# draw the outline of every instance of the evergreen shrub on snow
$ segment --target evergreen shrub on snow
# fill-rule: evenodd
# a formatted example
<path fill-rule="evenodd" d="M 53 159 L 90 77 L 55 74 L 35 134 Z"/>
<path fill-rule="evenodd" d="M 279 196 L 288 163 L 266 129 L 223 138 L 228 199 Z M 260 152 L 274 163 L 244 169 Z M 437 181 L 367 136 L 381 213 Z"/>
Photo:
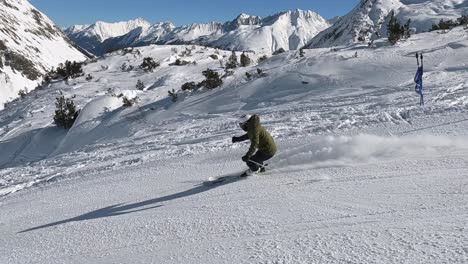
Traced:
<path fill-rule="evenodd" d="M 250 65 L 251 64 L 251 60 L 249 56 L 243 52 L 240 57 L 240 63 L 242 67 L 246 67 Z"/>
<path fill-rule="evenodd" d="M 126 72 L 127 71 L 127 67 L 128 67 L 127 63 L 123 63 L 120 68 L 123 72 Z"/>
<path fill-rule="evenodd" d="M 26 95 L 26 90 L 25 89 L 21 89 L 20 91 L 19 89 L 18 95 L 22 98 L 24 98 Z"/>
<path fill-rule="evenodd" d="M 178 66 L 182 66 L 190 64 L 191 62 L 179 59 L 177 59 L 174 64 L 174 65 Z"/>
<path fill-rule="evenodd" d="M 390 19 L 389 22 L 387 26 L 388 34 L 388 39 L 390 43 L 394 45 L 395 44 L 402 39 L 407 39 L 411 36 L 410 31 L 410 27 L 411 21 L 410 19 L 403 25 L 400 24 L 395 15 L 394 11 L 392 11 L 390 15 Z"/>
<path fill-rule="evenodd" d="M 447 20 L 441 19 L 438 24 L 433 24 L 432 27 L 431 31 L 440 30 L 448 30 L 458 26 L 468 25 L 468 15 L 462 15 L 462 17 L 458 18 L 456 21 L 452 20 Z"/>
<path fill-rule="evenodd" d="M 138 98 L 139 97 L 137 97 L 130 99 L 128 97 L 124 96 L 122 97 L 123 107 L 132 107 L 136 102 L 137 104 Z"/>
<path fill-rule="evenodd" d="M 232 53 L 229 58 L 227 63 L 226 64 L 226 68 L 229 69 L 233 69 L 237 68 L 239 64 L 238 63 L 237 55 L 236 55 L 235 51 L 232 51 Z"/>
<path fill-rule="evenodd" d="M 204 87 L 209 89 L 213 89 L 218 87 L 222 85 L 223 83 L 219 75 L 220 74 L 216 72 L 211 69 L 208 69 L 202 72 L 206 79 L 200 83 L 199 82 L 198 87 Z"/>
<path fill-rule="evenodd" d="M 143 82 L 140 80 L 138 80 L 136 85 L 136 89 L 140 90 L 144 90 L 145 86 Z"/>
<path fill-rule="evenodd" d="M 178 98 L 178 95 L 174 89 L 171 90 L 173 91 L 169 90 L 168 93 L 171 98 L 172 102 L 175 102 L 173 103 L 177 102 Z"/>
<path fill-rule="evenodd" d="M 82 67 L 81 63 L 78 63 L 75 61 L 72 62 L 67 60 L 64 64 L 60 63 L 55 72 L 59 77 L 68 78 L 76 78 L 83 75 Z"/>
<path fill-rule="evenodd" d="M 267 60 L 268 57 L 266 55 L 262 55 L 264 56 L 258 58 L 257 62 L 260 63 L 266 60 Z"/>
<path fill-rule="evenodd" d="M 146 72 L 151 72 L 156 68 L 160 66 L 160 64 L 154 60 L 154 59 L 150 57 L 145 57 L 147 58 L 144 58 L 142 63 L 140 67 Z"/>
<path fill-rule="evenodd" d="M 73 101 L 73 100 L 66 98 L 62 95 L 61 96 L 56 98 L 56 108 L 54 118 L 54 123 L 59 127 L 61 127 L 65 129 L 68 129 L 72 127 L 77 117 L 78 117 L 79 111 L 76 110 L 76 107 Z"/>
<path fill-rule="evenodd" d="M 191 91 L 197 88 L 197 86 L 195 82 L 188 82 L 184 84 L 181 87 L 182 90 L 185 91 Z"/>

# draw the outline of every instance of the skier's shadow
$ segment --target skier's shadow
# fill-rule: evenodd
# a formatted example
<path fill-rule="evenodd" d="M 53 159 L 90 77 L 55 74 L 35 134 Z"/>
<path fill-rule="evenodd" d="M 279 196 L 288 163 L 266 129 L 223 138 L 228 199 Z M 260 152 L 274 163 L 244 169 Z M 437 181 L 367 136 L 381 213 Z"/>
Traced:
<path fill-rule="evenodd" d="M 226 176 L 219 177 L 224 179 L 224 181 L 216 183 L 209 181 L 203 182 L 188 190 L 173 194 L 157 198 L 135 203 L 127 204 L 118 204 L 92 211 L 79 216 L 55 222 L 31 228 L 18 232 L 19 233 L 24 233 L 32 231 L 55 226 L 71 222 L 75 222 L 122 215 L 158 208 L 164 206 L 160 203 L 187 197 L 198 194 L 232 183 L 236 182 L 241 179 L 238 175 L 226 175 Z"/>

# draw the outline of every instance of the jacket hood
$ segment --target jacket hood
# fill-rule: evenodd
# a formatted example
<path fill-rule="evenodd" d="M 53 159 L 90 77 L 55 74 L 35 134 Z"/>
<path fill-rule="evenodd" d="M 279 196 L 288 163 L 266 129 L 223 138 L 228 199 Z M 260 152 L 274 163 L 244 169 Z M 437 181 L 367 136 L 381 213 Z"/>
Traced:
<path fill-rule="evenodd" d="M 255 127 L 258 127 L 260 125 L 260 121 L 259 116 L 255 115 L 253 115 L 241 128 L 246 132 Z"/>

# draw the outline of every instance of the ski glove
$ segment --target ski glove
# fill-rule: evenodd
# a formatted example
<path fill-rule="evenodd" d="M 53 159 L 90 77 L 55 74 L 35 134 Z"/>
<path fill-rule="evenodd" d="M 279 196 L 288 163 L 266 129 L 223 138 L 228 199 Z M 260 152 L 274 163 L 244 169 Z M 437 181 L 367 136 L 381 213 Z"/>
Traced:
<path fill-rule="evenodd" d="M 243 156 L 242 159 L 244 162 L 247 162 L 251 159 L 247 156 Z"/>

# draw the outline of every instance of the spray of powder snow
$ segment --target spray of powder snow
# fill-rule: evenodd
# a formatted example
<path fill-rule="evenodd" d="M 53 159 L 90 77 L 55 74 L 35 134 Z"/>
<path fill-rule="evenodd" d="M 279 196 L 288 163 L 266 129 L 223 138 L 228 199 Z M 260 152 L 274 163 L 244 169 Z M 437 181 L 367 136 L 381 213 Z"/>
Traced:
<path fill-rule="evenodd" d="M 443 136 L 421 135 L 398 137 L 386 137 L 362 134 L 357 136 L 350 137 L 346 136 L 335 137 L 331 136 L 319 139 L 313 142 L 302 144 L 301 146 L 284 150 L 280 150 L 273 163 L 272 169 L 279 171 L 299 171 L 309 168 L 313 168 L 337 166 L 349 166 L 360 163 L 369 163 L 376 162 L 380 160 L 389 159 L 419 157 L 427 155 L 436 155 L 441 151 L 451 151 L 459 149 L 468 149 L 468 139 L 458 138 L 452 138 Z"/>

